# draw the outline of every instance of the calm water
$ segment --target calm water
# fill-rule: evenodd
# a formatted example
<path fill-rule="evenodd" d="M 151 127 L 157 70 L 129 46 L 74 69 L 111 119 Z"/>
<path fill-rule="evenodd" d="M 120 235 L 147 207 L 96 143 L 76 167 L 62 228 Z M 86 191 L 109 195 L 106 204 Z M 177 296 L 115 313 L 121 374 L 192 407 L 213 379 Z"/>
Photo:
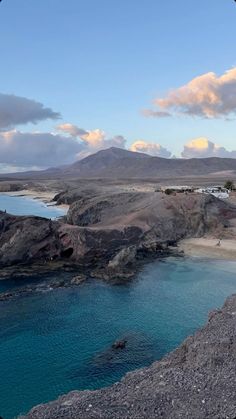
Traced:
<path fill-rule="evenodd" d="M 56 218 L 65 215 L 65 210 L 54 206 L 47 206 L 44 202 L 26 197 L 14 196 L 7 195 L 3 194 L 0 194 L 0 210 L 2 211 L 6 210 L 8 213 L 16 215 L 32 215 L 41 216 L 47 218 Z"/>
<path fill-rule="evenodd" d="M 0 415 L 7 419 L 13 418 L 17 414 L 25 412 L 38 403 L 48 401 L 72 389 L 93 389 L 110 384 L 120 379 L 127 371 L 149 364 L 177 346 L 183 339 L 206 321 L 208 311 L 222 304 L 226 296 L 236 291 L 236 263 L 216 261 L 212 262 L 196 260 L 171 258 L 160 262 L 153 263 L 145 268 L 136 281 L 129 285 L 119 286 L 109 286 L 100 282 L 92 281 L 72 289 L 57 290 L 12 301 L 0 303 Z M 124 337 L 128 339 L 127 348 L 122 351 L 113 351 L 109 348 L 115 340 Z"/>

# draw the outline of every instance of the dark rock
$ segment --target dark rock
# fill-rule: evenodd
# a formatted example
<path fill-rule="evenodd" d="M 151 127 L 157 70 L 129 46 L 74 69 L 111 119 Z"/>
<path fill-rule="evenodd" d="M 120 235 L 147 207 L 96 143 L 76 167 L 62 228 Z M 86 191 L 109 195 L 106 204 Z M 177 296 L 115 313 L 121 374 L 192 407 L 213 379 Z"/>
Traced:
<path fill-rule="evenodd" d="M 113 349 L 125 349 L 127 342 L 127 340 L 123 339 L 125 340 L 118 340 L 113 343 L 112 346 Z"/>

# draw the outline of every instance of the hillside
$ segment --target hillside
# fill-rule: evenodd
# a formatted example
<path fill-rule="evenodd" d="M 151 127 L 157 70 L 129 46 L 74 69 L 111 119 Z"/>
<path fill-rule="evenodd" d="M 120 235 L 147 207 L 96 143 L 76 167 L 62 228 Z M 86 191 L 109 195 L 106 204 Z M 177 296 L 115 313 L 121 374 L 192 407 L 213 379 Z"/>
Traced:
<path fill-rule="evenodd" d="M 153 157 L 142 153 L 137 153 L 117 148 L 112 148 L 100 151 L 62 170 L 65 175 L 85 177 L 100 177 L 133 178 L 163 177 L 204 175 L 217 172 L 230 171 L 236 171 L 236 159 L 211 158 L 201 159 L 169 159 L 157 157 Z"/>
<path fill-rule="evenodd" d="M 151 156 L 146 154 L 134 152 L 118 148 L 113 147 L 108 149 L 100 151 L 70 165 L 56 168 L 52 168 L 42 171 L 28 172 L 3 175 L 0 178 L 7 179 L 46 179 L 77 178 L 107 178 L 126 179 L 137 178 L 141 179 L 162 177 L 167 178 L 194 176 L 202 176 L 216 174 L 220 176 L 226 174 L 236 174 L 236 159 L 222 158 L 213 157 L 209 158 L 179 159 L 169 159 Z"/>

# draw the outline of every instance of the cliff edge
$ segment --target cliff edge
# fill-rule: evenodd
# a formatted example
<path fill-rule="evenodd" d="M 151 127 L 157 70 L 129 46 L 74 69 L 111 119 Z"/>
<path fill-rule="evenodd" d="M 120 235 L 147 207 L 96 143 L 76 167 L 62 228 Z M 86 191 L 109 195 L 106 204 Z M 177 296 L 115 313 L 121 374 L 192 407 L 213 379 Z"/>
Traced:
<path fill-rule="evenodd" d="M 53 264 L 64 261 L 88 271 L 90 275 L 107 280 L 121 279 L 122 281 L 131 277 L 135 274 L 138 264 L 148 258 L 162 256 L 168 252 L 169 246 L 175 245 L 181 239 L 191 237 L 201 237 L 209 232 L 217 237 L 224 237 L 229 230 L 232 220 L 236 220 L 236 206 L 208 195 L 194 194 L 180 194 L 168 196 L 160 193 L 134 193 L 126 193 L 100 194 L 88 196 L 84 194 L 71 204 L 67 218 L 62 221 L 52 221 L 37 217 L 19 217 L 0 212 L 0 265 L 1 269 L 17 267 L 18 271 L 22 266 L 29 265 L 33 266 L 39 263 L 45 266 L 50 262 L 50 269 Z"/>

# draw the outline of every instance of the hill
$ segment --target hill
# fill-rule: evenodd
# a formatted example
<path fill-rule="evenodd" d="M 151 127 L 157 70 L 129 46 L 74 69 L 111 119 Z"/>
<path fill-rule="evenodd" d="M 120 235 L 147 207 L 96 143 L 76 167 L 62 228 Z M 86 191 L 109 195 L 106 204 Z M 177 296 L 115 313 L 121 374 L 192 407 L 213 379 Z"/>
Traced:
<path fill-rule="evenodd" d="M 117 148 L 111 148 L 109 149 L 100 151 L 94 154 L 89 156 L 84 159 L 62 169 L 64 175 L 69 176 L 82 177 L 87 178 L 91 177 L 112 178 L 137 178 L 185 176 L 196 176 L 228 171 L 236 171 L 236 159 L 222 158 L 215 158 L 175 159 L 169 159 L 158 157 L 153 157 L 146 154 L 134 152 Z"/>
<path fill-rule="evenodd" d="M 200 176 L 225 173 L 230 172 L 236 173 L 236 159 L 211 157 L 212 158 L 175 159 L 169 159 L 158 157 L 154 157 L 146 154 L 134 152 L 118 148 L 113 147 L 108 149 L 100 151 L 70 165 L 57 168 L 51 168 L 43 171 L 18 173 L 5 175 L 0 176 L 5 179 L 11 179 L 15 178 L 19 179 L 40 178 L 38 179 L 73 178 L 112 178 L 121 179 L 140 178 L 138 179 L 149 178 L 165 177 L 167 178 L 193 176 Z"/>

